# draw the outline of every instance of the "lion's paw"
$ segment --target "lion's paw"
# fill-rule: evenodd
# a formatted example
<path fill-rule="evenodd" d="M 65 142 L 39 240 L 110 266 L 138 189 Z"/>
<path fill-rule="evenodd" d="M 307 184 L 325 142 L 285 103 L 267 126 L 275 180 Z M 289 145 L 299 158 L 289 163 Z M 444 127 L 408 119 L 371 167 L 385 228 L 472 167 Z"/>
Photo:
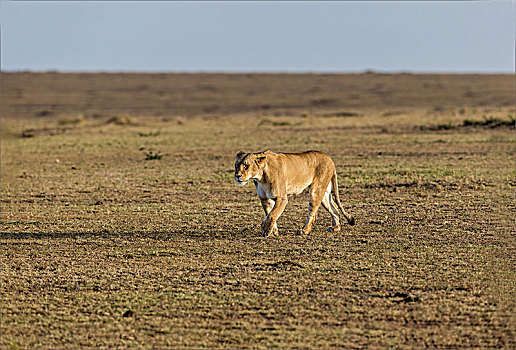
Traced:
<path fill-rule="evenodd" d="M 277 227 L 274 227 L 272 230 L 268 231 L 262 230 L 261 232 L 262 236 L 266 237 L 271 236 L 277 236 L 279 235 L 279 231 Z"/>
<path fill-rule="evenodd" d="M 274 224 L 266 219 L 266 220 L 263 221 L 261 225 L 261 234 L 264 236 L 274 235 L 278 235 L 279 231 L 277 226 L 275 222 Z"/>

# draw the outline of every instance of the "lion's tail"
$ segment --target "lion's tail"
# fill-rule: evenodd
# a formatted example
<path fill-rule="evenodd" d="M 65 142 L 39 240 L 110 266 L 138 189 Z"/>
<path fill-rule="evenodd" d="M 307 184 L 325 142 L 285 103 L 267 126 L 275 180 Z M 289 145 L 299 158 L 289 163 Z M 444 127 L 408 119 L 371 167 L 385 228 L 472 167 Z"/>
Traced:
<path fill-rule="evenodd" d="M 339 209 L 350 225 L 354 225 L 355 224 L 355 220 L 353 216 L 349 215 L 343 208 L 340 201 L 338 189 L 338 187 L 337 174 L 335 170 L 333 176 L 331 180 L 332 185 L 332 189 L 334 197 Z"/>

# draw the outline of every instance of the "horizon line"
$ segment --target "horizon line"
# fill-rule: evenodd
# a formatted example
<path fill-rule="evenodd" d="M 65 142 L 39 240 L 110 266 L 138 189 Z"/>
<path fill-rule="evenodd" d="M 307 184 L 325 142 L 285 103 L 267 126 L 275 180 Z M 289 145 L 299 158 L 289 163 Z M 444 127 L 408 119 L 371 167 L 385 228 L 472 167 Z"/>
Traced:
<path fill-rule="evenodd" d="M 396 70 L 366 69 L 344 70 L 331 69 L 325 70 L 306 70 L 284 69 L 257 70 L 233 69 L 180 69 L 176 70 L 168 69 L 159 70 L 131 69 L 76 69 L 10 69 L 0 68 L 0 73 L 28 73 L 41 74 L 45 73 L 50 74 L 294 74 L 332 74 L 336 75 L 343 74 L 390 74 L 394 75 L 399 74 L 429 75 L 433 74 L 468 75 L 502 75 L 515 74 L 515 71 L 508 71 L 502 70 L 498 71 L 454 70 L 418 70 L 402 69 Z"/>

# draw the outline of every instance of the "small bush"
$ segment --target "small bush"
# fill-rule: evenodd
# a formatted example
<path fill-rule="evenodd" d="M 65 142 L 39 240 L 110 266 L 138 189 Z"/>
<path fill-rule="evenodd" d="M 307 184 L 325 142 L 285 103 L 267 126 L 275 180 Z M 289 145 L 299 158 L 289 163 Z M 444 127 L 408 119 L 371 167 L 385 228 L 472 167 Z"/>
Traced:
<path fill-rule="evenodd" d="M 336 104 L 337 100 L 333 98 L 318 98 L 310 101 L 310 104 L 313 106 L 325 106 L 332 105 Z"/>
<path fill-rule="evenodd" d="M 264 118 L 259 122 L 258 126 L 269 126 L 267 125 L 274 126 L 286 126 L 291 125 L 293 124 L 288 121 L 276 121 L 266 118 Z"/>
<path fill-rule="evenodd" d="M 53 115 L 54 113 L 51 111 L 45 110 L 43 110 L 38 112 L 37 111 L 36 116 L 40 117 L 44 117 Z"/>
<path fill-rule="evenodd" d="M 483 119 L 484 120 L 465 119 L 463 122 L 463 126 L 474 126 L 472 127 L 480 126 L 494 128 L 506 126 L 514 126 L 515 124 L 515 119 L 511 116 L 506 120 L 504 120 L 500 118 L 492 117 L 493 116 L 486 117 L 484 114 Z"/>
<path fill-rule="evenodd" d="M 446 124 L 441 124 L 437 125 L 437 130 L 448 130 L 456 128 L 456 126 L 455 126 L 450 123 Z"/>
<path fill-rule="evenodd" d="M 85 119 L 83 114 L 80 114 L 75 117 L 66 117 L 59 119 L 58 124 L 61 125 L 77 125 L 83 123 Z"/>
<path fill-rule="evenodd" d="M 160 135 L 161 131 L 161 129 L 158 130 L 154 132 L 151 131 L 146 133 L 147 132 L 138 132 L 138 135 L 141 137 L 154 137 Z"/>
<path fill-rule="evenodd" d="M 117 117 L 113 117 L 106 121 L 106 124 L 127 125 L 129 125 L 134 124 L 134 120 L 131 117 L 127 116 L 115 116 Z"/>
<path fill-rule="evenodd" d="M 145 156 L 146 156 L 145 160 L 159 160 L 163 158 L 163 154 L 162 154 L 158 151 L 159 152 L 147 151 L 149 152 L 145 152 Z"/>

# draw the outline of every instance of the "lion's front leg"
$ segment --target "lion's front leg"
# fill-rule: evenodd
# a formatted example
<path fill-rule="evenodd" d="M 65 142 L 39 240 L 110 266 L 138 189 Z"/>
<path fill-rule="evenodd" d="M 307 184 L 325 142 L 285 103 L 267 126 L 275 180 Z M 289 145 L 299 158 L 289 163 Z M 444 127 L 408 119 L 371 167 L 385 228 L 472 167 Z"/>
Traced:
<path fill-rule="evenodd" d="M 262 230 L 262 235 L 267 236 L 273 234 L 278 234 L 277 220 L 282 213 L 286 206 L 288 200 L 286 196 L 282 198 L 278 198 L 275 200 L 268 200 L 266 206 L 262 200 L 262 204 L 267 215 L 263 222 L 261 226 Z M 267 210 L 271 202 L 275 204 L 270 211 Z"/>
<path fill-rule="evenodd" d="M 266 228 L 268 219 L 269 218 L 269 214 L 272 210 L 275 204 L 275 202 L 271 199 L 264 197 L 266 198 L 260 198 L 261 203 L 265 213 L 265 217 L 261 224 L 262 229 L 261 233 L 264 234 L 269 231 L 265 231 L 264 228 Z M 278 234 L 278 230 L 277 223 L 275 222 L 272 229 L 272 234 Z"/>

